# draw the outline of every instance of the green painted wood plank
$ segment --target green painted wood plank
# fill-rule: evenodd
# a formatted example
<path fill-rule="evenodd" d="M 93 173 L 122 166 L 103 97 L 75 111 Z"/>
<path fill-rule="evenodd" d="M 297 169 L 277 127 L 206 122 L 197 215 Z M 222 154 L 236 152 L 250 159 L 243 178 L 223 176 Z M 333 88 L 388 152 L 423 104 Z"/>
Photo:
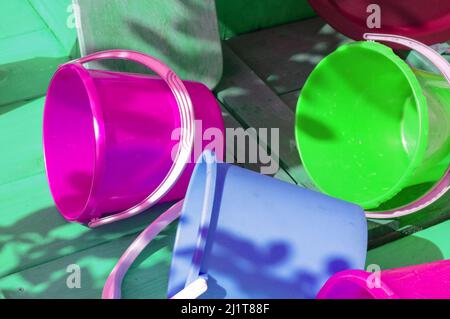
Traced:
<path fill-rule="evenodd" d="M 91 229 L 76 223 L 70 223 L 63 219 L 54 206 L 53 201 L 49 192 L 45 175 L 41 174 L 0 186 L 0 277 L 50 261 L 107 242 L 115 240 L 129 234 L 134 234 L 143 229 L 146 224 L 153 220 L 168 208 L 168 204 L 160 205 L 148 211 L 133 218 L 95 229 Z"/>
<path fill-rule="evenodd" d="M 3 39 L 0 40 L 0 106 L 14 102 L 41 96 L 46 92 L 50 80 L 59 65 L 67 61 L 69 58 L 53 35 L 46 29 L 37 31 Z"/>
<path fill-rule="evenodd" d="M 2 22 L 0 25 L 0 40 L 11 37 L 40 30 L 46 29 L 46 26 L 40 17 L 27 0 L 17 0 L 13 1 L 0 1 L 0 18 Z"/>
<path fill-rule="evenodd" d="M 15 1 L 0 1 L 0 18 L 1 22 L 0 32 L 0 106 L 15 102 L 44 95 L 51 77 L 59 65 L 70 59 L 70 51 L 65 49 L 44 20 L 33 7 L 28 0 L 19 0 Z M 63 39 L 68 42 L 72 42 L 72 49 L 75 44 L 76 30 L 70 30 L 66 32 L 72 36 Z M 61 14 L 67 14 L 65 10 Z M 55 5 L 56 1 L 51 3 Z"/>
<path fill-rule="evenodd" d="M 418 232 L 414 234 L 392 242 L 380 247 L 369 251 L 367 259 L 367 265 L 374 264 L 378 265 L 383 269 L 395 268 L 435 261 L 445 259 L 450 259 L 450 241 L 449 237 L 450 231 L 450 221 L 446 221 L 434 226 Z"/>
<path fill-rule="evenodd" d="M 42 147 L 42 117 L 45 98 L 39 98 L 35 100 L 26 102 L 20 102 L 0 108 L 0 154 L 3 154 L 0 158 L 0 185 L 5 184 L 38 174 L 44 171 L 44 167 Z"/>
<path fill-rule="evenodd" d="M 107 49 L 129 49 L 139 51 L 157 57 L 174 69 L 181 78 L 201 82 L 212 88 L 219 82 L 222 72 L 222 56 L 214 1 L 194 0 L 160 0 L 144 1 L 122 0 L 74 0 L 80 7 L 80 18 L 79 39 L 82 53 L 85 54 Z M 116 64 L 112 67 L 122 66 L 121 70 L 136 71 L 143 70 L 130 65 Z"/>
<path fill-rule="evenodd" d="M 342 44 L 351 40 L 334 31 L 320 17 L 306 20 L 243 35 L 232 39 L 227 42 L 236 54 L 264 81 L 279 94 L 295 91 L 302 87 L 308 76 L 319 61 Z"/>
<path fill-rule="evenodd" d="M 72 0 L 28 0 L 31 5 L 58 40 L 68 55 L 73 56 L 76 50 L 75 48 L 77 36 L 74 23 L 72 3 Z"/>
<path fill-rule="evenodd" d="M 103 286 L 109 274 L 125 250 L 135 238 L 136 233 L 110 242 L 68 255 L 41 265 L 11 275 L 0 279 L 0 290 L 6 298 L 20 299 L 25 298 L 100 298 Z M 176 224 L 173 224 L 159 235 L 141 254 L 129 270 L 123 282 L 122 293 L 122 298 L 166 298 L 168 275 L 171 258 L 171 252 L 175 236 Z M 70 265 L 78 265 L 80 270 L 80 280 L 81 288 L 69 289 L 66 282 L 69 275 L 66 268 Z"/>

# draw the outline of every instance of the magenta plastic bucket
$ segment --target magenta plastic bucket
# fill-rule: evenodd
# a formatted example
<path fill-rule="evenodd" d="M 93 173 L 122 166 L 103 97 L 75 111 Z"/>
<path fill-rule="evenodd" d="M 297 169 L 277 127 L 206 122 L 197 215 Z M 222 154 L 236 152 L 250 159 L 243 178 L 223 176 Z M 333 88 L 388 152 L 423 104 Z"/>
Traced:
<path fill-rule="evenodd" d="M 44 128 L 43 135 L 46 170 L 50 189 L 57 208 L 66 220 L 87 223 L 94 226 L 131 216 L 155 204 L 175 200 L 184 197 L 195 162 L 194 139 L 197 147 L 203 149 L 212 145 L 210 140 L 204 141 L 203 134 L 209 129 L 224 134 L 224 125 L 220 109 L 212 93 L 203 84 L 181 80 L 166 66 L 154 58 L 132 51 L 105 51 L 61 66 L 54 75 L 48 90 L 44 113 Z M 94 60 L 111 58 L 128 59 L 146 65 L 161 77 L 85 69 L 82 64 Z M 223 142 L 219 151 L 223 156 Z"/>
<path fill-rule="evenodd" d="M 329 279 L 320 291 L 317 298 L 322 299 L 450 299 L 450 260 L 444 260 L 420 265 L 410 266 L 401 268 L 385 270 L 378 273 L 371 273 L 359 270 L 350 270 L 341 272 L 336 274 Z M 378 275 L 379 281 L 375 279 Z"/>

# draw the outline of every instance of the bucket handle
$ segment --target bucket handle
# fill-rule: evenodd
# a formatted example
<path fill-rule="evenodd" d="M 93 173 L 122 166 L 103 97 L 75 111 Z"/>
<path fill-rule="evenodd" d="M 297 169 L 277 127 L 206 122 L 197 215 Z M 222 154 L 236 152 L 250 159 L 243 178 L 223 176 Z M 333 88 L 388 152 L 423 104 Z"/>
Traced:
<path fill-rule="evenodd" d="M 135 260 L 154 238 L 171 223 L 178 218 L 181 214 L 183 203 L 183 199 L 170 208 L 147 227 L 135 240 L 127 249 L 121 257 L 108 277 L 102 292 L 102 299 L 121 299 L 121 284 L 126 273 Z M 207 282 L 204 277 L 200 277 L 171 298 L 172 299 L 195 299 L 207 290 Z"/>
<path fill-rule="evenodd" d="M 129 268 L 135 260 L 157 235 L 171 223 L 181 216 L 184 200 L 181 200 L 175 204 L 162 214 L 141 233 L 127 249 L 121 257 L 108 277 L 103 289 L 102 295 L 102 299 L 121 299 L 121 284 L 125 275 Z M 210 221 L 214 202 L 214 197 L 216 188 L 215 183 L 217 175 L 216 158 L 213 152 L 207 150 L 203 152 L 200 160 L 204 160 L 207 166 L 204 197 L 200 214 L 200 221 L 197 240 L 194 251 L 196 252 L 193 258 L 201 258 L 206 245 L 206 235 L 202 236 L 202 229 L 209 228 Z M 207 275 L 199 275 L 200 271 L 200 266 L 192 263 L 187 276 L 184 288 L 169 299 L 195 299 L 207 291 Z"/>
<path fill-rule="evenodd" d="M 97 60 L 114 59 L 129 60 L 143 65 L 152 70 L 166 82 L 174 96 L 178 106 L 181 125 L 181 136 L 178 150 L 172 166 L 164 179 L 160 184 L 149 196 L 139 203 L 130 208 L 112 215 L 102 218 L 94 218 L 88 224 L 89 227 L 96 227 L 134 216 L 155 205 L 162 197 L 168 193 L 178 180 L 182 174 L 190 158 L 193 145 L 195 126 L 195 117 L 191 99 L 187 90 L 181 79 L 169 67 L 159 60 L 155 58 L 136 51 L 126 50 L 108 50 L 89 55 L 68 63 L 76 63 L 80 65 Z"/>
<path fill-rule="evenodd" d="M 416 51 L 431 61 L 438 69 L 444 76 L 450 85 L 450 65 L 448 61 L 442 56 L 430 47 L 420 42 L 413 39 L 398 35 L 384 34 L 370 33 L 366 33 L 362 36 L 367 40 L 372 41 L 379 41 L 396 43 L 412 49 Z"/>
<path fill-rule="evenodd" d="M 432 62 L 443 75 L 450 85 L 450 63 L 442 56 L 432 48 L 418 41 L 403 36 L 386 34 L 367 33 L 363 36 L 365 40 L 374 41 L 393 42 L 410 48 L 416 51 Z M 420 210 L 428 206 L 433 203 L 445 194 L 450 188 L 450 168 L 449 168 L 442 179 L 438 182 L 432 190 L 413 203 L 400 208 L 384 212 L 366 212 L 366 217 L 376 219 L 380 219 L 395 218 L 411 214 Z"/>

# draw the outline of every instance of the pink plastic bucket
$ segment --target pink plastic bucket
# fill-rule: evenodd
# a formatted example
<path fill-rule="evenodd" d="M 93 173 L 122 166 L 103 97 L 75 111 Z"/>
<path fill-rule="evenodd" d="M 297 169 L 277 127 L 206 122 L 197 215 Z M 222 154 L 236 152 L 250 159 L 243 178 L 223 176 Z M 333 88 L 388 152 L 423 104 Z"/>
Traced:
<path fill-rule="evenodd" d="M 318 294 L 317 298 L 322 299 L 450 299 L 450 260 L 445 260 L 431 263 L 381 271 L 379 274 L 356 270 L 344 271 L 336 274 L 329 279 Z M 377 274 L 379 279 L 378 286 L 376 279 Z"/>
<path fill-rule="evenodd" d="M 203 135 L 207 129 L 214 128 L 223 135 L 224 125 L 220 109 L 212 93 L 203 84 L 181 80 L 166 66 L 156 59 L 134 51 L 113 50 L 97 53 L 61 66 L 55 74 L 49 86 L 44 113 L 44 127 L 43 134 L 46 171 L 51 192 L 57 208 L 67 220 L 88 223 L 93 227 L 132 216 L 158 203 L 175 200 L 184 197 L 195 162 L 194 154 L 199 152 L 191 152 L 196 141 L 202 149 L 212 145 L 211 140 L 204 141 Z M 90 61 L 115 58 L 131 60 L 142 64 L 153 70 L 160 77 L 85 69 L 82 64 Z M 216 150 L 223 156 L 223 142 L 222 149 Z"/>

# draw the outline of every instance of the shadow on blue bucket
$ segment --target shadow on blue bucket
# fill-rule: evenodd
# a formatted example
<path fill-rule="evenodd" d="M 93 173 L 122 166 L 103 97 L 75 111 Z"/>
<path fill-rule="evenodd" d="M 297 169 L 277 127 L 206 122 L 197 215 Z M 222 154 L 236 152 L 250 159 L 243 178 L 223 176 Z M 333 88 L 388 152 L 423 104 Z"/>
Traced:
<path fill-rule="evenodd" d="M 363 210 L 358 206 L 226 163 L 218 163 L 213 152 L 204 152 L 196 166 L 190 182 L 177 232 L 169 278 L 168 297 L 173 296 L 201 276 L 207 278 L 208 289 L 200 298 L 314 298 L 327 279 L 335 273 L 347 269 L 364 269 L 367 245 L 367 225 Z"/>

